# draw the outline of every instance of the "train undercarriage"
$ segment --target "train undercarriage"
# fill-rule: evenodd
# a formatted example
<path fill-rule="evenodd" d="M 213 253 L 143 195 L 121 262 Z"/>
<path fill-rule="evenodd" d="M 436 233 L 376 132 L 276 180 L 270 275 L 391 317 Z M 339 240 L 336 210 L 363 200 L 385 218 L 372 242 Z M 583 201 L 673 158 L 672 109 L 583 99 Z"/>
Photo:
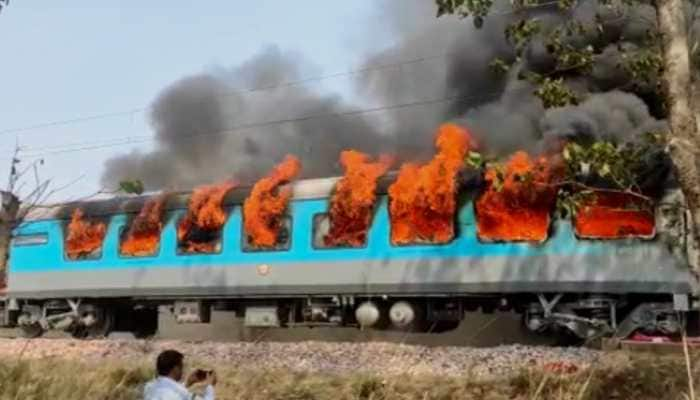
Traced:
<path fill-rule="evenodd" d="M 159 312 L 168 312 L 180 324 L 209 324 L 212 310 L 231 311 L 243 318 L 245 327 L 258 330 L 303 327 L 344 327 L 357 329 L 388 330 L 409 332 L 440 333 L 456 328 L 468 312 L 512 311 L 521 315 L 523 328 L 540 335 L 562 335 L 581 343 L 604 337 L 623 339 L 637 333 L 670 337 L 677 337 L 683 332 L 693 335 L 698 329 L 698 303 L 690 295 L 617 295 L 550 293 L 535 294 L 459 296 L 365 296 L 354 295 L 289 297 L 281 298 L 233 298 L 184 299 L 180 298 L 137 298 L 24 300 L 8 299 L 0 300 L 0 326 L 16 327 L 24 337 L 38 337 L 50 330 L 66 331 L 76 338 L 103 338 L 113 331 L 130 332 L 137 337 L 148 337 L 157 334 Z"/>

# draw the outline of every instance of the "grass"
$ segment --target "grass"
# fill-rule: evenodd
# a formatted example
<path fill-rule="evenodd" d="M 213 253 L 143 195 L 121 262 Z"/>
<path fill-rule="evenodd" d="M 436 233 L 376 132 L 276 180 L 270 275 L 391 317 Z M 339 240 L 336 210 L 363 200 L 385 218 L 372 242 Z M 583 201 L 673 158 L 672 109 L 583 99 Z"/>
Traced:
<path fill-rule="evenodd" d="M 357 374 L 342 376 L 327 374 L 296 373 L 282 370 L 258 371 L 252 369 L 221 365 L 216 367 L 220 378 L 217 387 L 217 399 L 286 400 L 329 399 L 334 400 L 357 399 L 367 400 L 456 399 L 464 400 L 479 399 L 497 400 L 504 399 L 570 400 L 653 399 L 689 399 L 686 365 L 682 357 L 612 354 L 610 361 L 594 370 L 565 375 L 559 375 L 533 371 L 523 371 L 514 377 L 484 381 L 467 377 L 455 378 L 428 375 L 383 377 L 375 375 Z M 134 365 L 119 361 L 107 361 L 92 363 L 54 360 L 0 360 L 0 399 L 45 400 L 79 399 L 84 400 L 115 400 L 140 399 L 142 386 L 153 374 L 151 367 L 144 364 Z M 696 384 L 700 381 L 700 377 L 695 373 Z"/>

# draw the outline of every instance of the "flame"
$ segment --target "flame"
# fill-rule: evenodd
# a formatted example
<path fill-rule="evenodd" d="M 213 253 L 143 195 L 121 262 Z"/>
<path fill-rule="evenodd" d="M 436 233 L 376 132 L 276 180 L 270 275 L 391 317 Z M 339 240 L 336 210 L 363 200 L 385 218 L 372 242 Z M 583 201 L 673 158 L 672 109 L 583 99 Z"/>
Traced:
<path fill-rule="evenodd" d="M 93 222 L 84 220 L 84 212 L 80 209 L 75 209 L 72 215 L 70 223 L 68 225 L 68 233 L 65 240 L 65 245 L 67 256 L 71 259 L 78 259 L 89 255 L 100 248 L 105 237 L 106 231 L 106 224 L 102 222 Z"/>
<path fill-rule="evenodd" d="M 654 235 L 655 229 L 655 221 L 653 209 L 650 202 L 642 198 L 626 193 L 597 191 L 590 200 L 586 200 L 584 204 L 578 207 L 574 220 L 575 231 L 577 235 L 582 238 L 608 239 L 634 237 L 649 237 Z"/>
<path fill-rule="evenodd" d="M 403 165 L 396 180 L 389 188 L 391 227 L 391 241 L 395 244 L 406 244 L 424 241 L 435 243 L 444 243 L 450 241 L 454 235 L 454 215 L 456 210 L 457 176 L 464 164 L 464 158 L 473 142 L 469 134 L 465 129 L 453 124 L 444 124 L 439 128 L 435 143 L 439 153 L 428 164 L 421 166 L 409 163 Z"/>
<path fill-rule="evenodd" d="M 201 186 L 195 189 L 190 199 L 187 213 L 178 225 L 177 234 L 181 249 L 186 252 L 195 253 L 210 253 L 215 251 L 218 241 L 216 237 L 224 225 L 227 215 L 222 206 L 225 195 L 237 185 L 234 181 L 229 181 L 218 184 Z"/>
<path fill-rule="evenodd" d="M 485 173 L 486 187 L 476 202 L 477 232 L 480 239 L 490 241 L 544 241 L 547 237 L 550 220 L 550 213 L 556 200 L 556 187 L 551 183 L 557 174 L 550 159 L 542 156 L 534 162 L 526 152 L 520 151 L 513 154 L 505 166 L 491 166 Z"/>
<path fill-rule="evenodd" d="M 164 208 L 167 197 L 166 193 L 161 195 L 147 200 L 137 216 L 135 217 L 126 233 L 125 239 L 121 242 L 120 251 L 123 254 L 133 256 L 144 256 L 156 254 L 159 245 L 159 241 L 163 226 Z"/>
<path fill-rule="evenodd" d="M 371 162 L 369 156 L 363 153 L 352 150 L 342 151 L 340 161 L 345 170 L 345 175 L 336 185 L 334 194 L 331 200 L 329 215 L 330 221 L 330 228 L 328 234 L 324 236 L 324 242 L 326 246 L 345 246 L 358 247 L 364 245 L 367 233 L 371 223 L 374 203 L 376 198 L 375 192 L 377 181 L 387 171 L 391 164 L 391 158 L 382 155 L 376 162 Z"/>
<path fill-rule="evenodd" d="M 282 228 L 282 217 L 285 212 L 292 193 L 290 188 L 280 188 L 280 186 L 288 182 L 298 174 L 301 168 L 300 162 L 296 157 L 287 155 L 283 161 L 275 167 L 267 177 L 263 178 L 256 183 L 244 204 L 243 214 L 244 218 L 244 228 L 250 244 L 256 247 L 270 248 L 276 245 Z"/>

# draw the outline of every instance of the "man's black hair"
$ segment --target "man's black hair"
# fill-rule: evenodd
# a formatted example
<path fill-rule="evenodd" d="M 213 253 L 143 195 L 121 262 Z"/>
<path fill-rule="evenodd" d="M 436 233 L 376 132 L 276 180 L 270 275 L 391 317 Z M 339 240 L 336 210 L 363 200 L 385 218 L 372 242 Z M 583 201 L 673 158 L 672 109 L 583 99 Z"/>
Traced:
<path fill-rule="evenodd" d="M 159 376 L 165 376 L 169 375 L 174 368 L 183 364 L 184 355 L 176 350 L 165 350 L 159 354 L 156 362 L 156 366 L 157 372 Z"/>

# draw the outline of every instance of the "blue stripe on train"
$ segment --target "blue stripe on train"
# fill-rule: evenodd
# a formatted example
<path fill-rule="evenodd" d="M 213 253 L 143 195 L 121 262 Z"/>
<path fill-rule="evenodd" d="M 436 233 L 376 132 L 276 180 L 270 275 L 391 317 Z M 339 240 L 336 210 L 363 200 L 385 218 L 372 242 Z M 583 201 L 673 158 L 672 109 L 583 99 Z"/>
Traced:
<path fill-rule="evenodd" d="M 619 241 L 609 242 L 576 240 L 569 221 L 556 221 L 554 233 L 542 246 L 523 243 L 482 243 L 477 240 L 473 207 L 471 201 L 461 208 L 458 220 L 459 236 L 447 245 L 391 246 L 389 239 L 390 228 L 388 223 L 386 198 L 381 198 L 370 233 L 368 244 L 365 248 L 343 249 L 314 249 L 312 243 L 313 215 L 327 211 L 327 200 L 297 200 L 290 204 L 293 220 L 291 248 L 285 251 L 244 252 L 241 248 L 241 209 L 238 205 L 232 211 L 224 228 L 221 253 L 214 254 L 178 255 L 176 249 L 176 223 L 182 212 L 170 219 L 163 232 L 159 254 L 153 257 L 128 258 L 119 256 L 118 251 L 119 233 L 126 222 L 126 215 L 116 214 L 109 225 L 100 259 L 72 261 L 65 258 L 63 252 L 62 221 L 48 220 L 28 222 L 16 230 L 16 234 L 48 233 L 48 243 L 41 245 L 16 246 L 12 248 L 10 260 L 10 273 L 22 273 L 50 271 L 159 268 L 175 268 L 214 265 L 271 264 L 288 264 L 301 262 L 378 261 L 389 259 L 432 259 L 473 258 L 503 256 L 530 256 L 617 252 L 623 247 L 640 247 L 656 245 L 652 242 L 632 241 Z"/>

